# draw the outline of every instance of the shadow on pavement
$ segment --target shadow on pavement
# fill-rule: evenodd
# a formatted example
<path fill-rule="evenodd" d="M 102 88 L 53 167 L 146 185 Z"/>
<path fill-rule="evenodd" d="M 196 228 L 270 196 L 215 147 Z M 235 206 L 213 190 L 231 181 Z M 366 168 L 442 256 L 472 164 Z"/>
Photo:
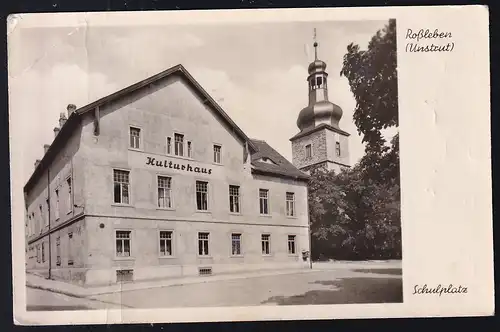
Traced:
<path fill-rule="evenodd" d="M 402 269 L 398 268 L 393 268 L 391 269 L 354 269 L 353 272 L 368 273 L 380 274 L 391 275 L 402 275 Z"/>
<path fill-rule="evenodd" d="M 365 303 L 403 303 L 403 298 L 402 279 L 396 278 L 379 278 L 348 278 L 332 280 L 316 281 L 312 283 L 332 286 L 332 289 L 318 290 L 309 291 L 301 295 L 297 295 L 288 297 L 280 296 L 274 296 L 262 302 L 262 304 L 273 303 L 280 305 L 296 305 L 319 304 L 342 304 Z"/>

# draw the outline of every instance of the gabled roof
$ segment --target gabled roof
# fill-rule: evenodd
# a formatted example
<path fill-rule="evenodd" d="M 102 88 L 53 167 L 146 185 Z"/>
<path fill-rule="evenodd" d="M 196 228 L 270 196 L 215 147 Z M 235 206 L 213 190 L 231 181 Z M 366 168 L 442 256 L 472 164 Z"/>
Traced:
<path fill-rule="evenodd" d="M 131 93 L 147 86 L 169 76 L 178 74 L 184 77 L 194 90 L 204 101 L 206 103 L 213 107 L 215 110 L 238 136 L 248 143 L 249 141 L 249 147 L 255 151 L 255 146 L 252 145 L 249 138 L 244 133 L 232 120 L 218 104 L 202 87 L 181 64 L 179 64 L 170 68 L 148 78 L 127 87 L 114 93 L 104 97 L 78 109 L 75 112 L 80 115 L 93 110 L 97 107 L 116 100 Z"/>
<path fill-rule="evenodd" d="M 205 104 L 210 105 L 236 135 L 240 137 L 243 141 L 248 143 L 250 154 L 260 153 L 256 143 L 258 141 L 249 139 L 246 135 L 233 121 L 217 103 L 201 86 L 181 64 L 179 64 L 157 74 L 120 90 L 75 110 L 69 117 L 54 140 L 26 184 L 24 188 L 25 192 L 31 186 L 41 173 L 52 160 L 58 150 L 71 135 L 72 131 L 78 126 L 83 115 L 96 109 L 96 108 L 120 99 L 138 90 L 149 86 L 162 79 L 172 75 L 179 75 L 187 80 L 186 81 L 201 98 Z M 282 161 L 285 160 L 281 164 L 286 168 L 281 175 L 292 174 L 291 167 L 294 167 L 284 158 L 266 144 L 273 152 L 271 154 L 277 154 Z M 269 151 L 260 144 L 259 147 L 265 151 Z M 301 172 L 296 167 L 295 171 Z M 276 162 L 275 158 L 269 158 Z M 256 162 L 260 165 L 265 163 Z M 260 166 L 255 168 L 260 170 Z M 280 175 L 278 172 L 274 174 Z"/>
<path fill-rule="evenodd" d="M 295 179 L 298 180 L 308 180 L 309 176 L 298 169 L 285 158 L 264 141 L 260 140 L 252 139 L 252 141 L 257 148 L 257 151 L 251 155 L 251 163 L 254 167 L 252 172 L 267 175 L 272 175 Z M 259 161 L 263 158 L 270 158 L 275 164 Z"/>

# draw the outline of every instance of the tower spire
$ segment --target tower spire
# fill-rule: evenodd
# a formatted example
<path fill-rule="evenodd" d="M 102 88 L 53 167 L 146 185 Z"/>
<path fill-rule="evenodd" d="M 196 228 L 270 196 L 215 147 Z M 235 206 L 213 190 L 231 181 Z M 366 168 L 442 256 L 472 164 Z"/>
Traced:
<path fill-rule="evenodd" d="M 318 43 L 317 40 L 316 28 L 314 28 L 314 33 L 313 38 L 314 42 L 313 44 L 315 51 L 314 50 L 315 54 L 315 60 L 317 60 L 318 59 L 317 52 Z"/>

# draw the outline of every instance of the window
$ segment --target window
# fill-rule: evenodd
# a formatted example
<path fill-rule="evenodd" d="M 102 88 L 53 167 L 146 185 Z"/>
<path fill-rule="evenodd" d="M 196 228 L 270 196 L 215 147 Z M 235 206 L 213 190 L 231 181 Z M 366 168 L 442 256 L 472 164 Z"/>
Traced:
<path fill-rule="evenodd" d="M 41 253 L 42 257 L 42 261 L 44 264 L 45 260 L 45 246 L 43 241 L 42 243 L 41 249 L 42 251 Z"/>
<path fill-rule="evenodd" d="M 73 234 L 74 233 L 70 232 L 68 234 L 68 266 L 72 266 L 74 262 L 73 261 L 73 255 L 72 244 Z"/>
<path fill-rule="evenodd" d="M 171 191 L 171 178 L 169 177 L 158 176 L 158 207 L 161 208 L 171 208 L 172 206 Z"/>
<path fill-rule="evenodd" d="M 174 142 L 175 146 L 174 147 L 175 155 L 179 156 L 183 156 L 184 155 L 183 151 L 184 143 L 184 135 L 180 134 L 174 134 Z"/>
<path fill-rule="evenodd" d="M 114 170 L 114 203 L 125 204 L 129 204 L 129 172 L 121 170 Z"/>
<path fill-rule="evenodd" d="M 36 249 L 37 263 L 40 263 L 40 246 L 38 245 L 37 244 Z"/>
<path fill-rule="evenodd" d="M 290 192 L 287 192 L 286 195 L 286 215 L 289 216 L 295 216 L 295 197 L 294 193 Z"/>
<path fill-rule="evenodd" d="M 45 218 L 44 214 L 43 213 L 43 207 L 40 203 L 39 208 L 40 218 L 41 218 L 43 225 L 47 226 L 48 222 L 48 218 Z"/>
<path fill-rule="evenodd" d="M 59 219 L 59 191 L 57 188 L 55 191 L 55 209 L 54 213 L 55 217 L 55 220 Z"/>
<path fill-rule="evenodd" d="M 73 208 L 72 199 L 72 182 L 71 178 L 69 178 L 67 179 L 68 191 L 68 195 L 67 199 L 68 205 L 68 213 L 72 212 Z"/>
<path fill-rule="evenodd" d="M 167 137 L 167 154 L 171 154 L 171 137 Z"/>
<path fill-rule="evenodd" d="M 198 181 L 196 181 L 196 192 L 197 210 L 204 211 L 208 210 L 208 182 Z"/>
<path fill-rule="evenodd" d="M 233 233 L 231 236 L 232 248 L 232 255 L 241 255 L 241 234 L 237 233 Z"/>
<path fill-rule="evenodd" d="M 192 158 L 192 145 L 191 141 L 188 141 L 187 144 L 187 157 Z"/>
<path fill-rule="evenodd" d="M 209 254 L 209 233 L 204 232 L 202 233 L 198 233 L 198 250 L 199 248 L 198 254 L 201 256 L 208 256 Z"/>
<path fill-rule="evenodd" d="M 229 196 L 230 212 L 235 213 L 240 213 L 240 207 L 239 186 L 230 185 L 229 188 Z"/>
<path fill-rule="evenodd" d="M 319 76 L 317 77 L 316 78 L 316 84 L 318 87 L 322 87 L 321 86 L 323 82 L 322 78 L 323 77 Z"/>
<path fill-rule="evenodd" d="M 199 270 L 199 275 L 202 276 L 207 275 L 211 275 L 212 273 L 212 268 L 210 267 L 203 267 L 205 268 L 201 268 L 197 269 Z"/>
<path fill-rule="evenodd" d="M 172 231 L 160 231 L 160 256 L 171 256 L 173 255 L 172 246 Z"/>
<path fill-rule="evenodd" d="M 296 245 L 295 240 L 296 236 L 294 235 L 288 235 L 288 254 L 295 254 L 296 252 Z"/>
<path fill-rule="evenodd" d="M 60 243 L 60 239 L 59 235 L 56 239 L 56 264 L 57 266 L 61 266 L 61 260 Z"/>
<path fill-rule="evenodd" d="M 262 254 L 265 255 L 269 255 L 270 253 L 270 234 L 264 234 L 261 236 L 262 250 Z"/>
<path fill-rule="evenodd" d="M 119 257 L 130 257 L 131 255 L 131 247 L 130 249 L 131 241 L 131 231 L 116 231 L 116 256 Z"/>
<path fill-rule="evenodd" d="M 140 128 L 130 127 L 130 148 L 136 149 L 140 149 Z"/>
<path fill-rule="evenodd" d="M 269 199 L 268 195 L 269 191 L 266 189 L 259 189 L 260 210 L 260 214 L 264 214 L 265 215 L 269 214 Z"/>
<path fill-rule="evenodd" d="M 340 142 L 336 142 L 336 155 L 339 156 L 341 155 Z"/>
<path fill-rule="evenodd" d="M 116 271 L 116 275 L 117 281 L 118 283 L 123 282 L 130 282 L 134 280 L 133 275 L 133 269 L 121 269 Z"/>
<path fill-rule="evenodd" d="M 214 145 L 213 147 L 214 153 L 214 157 L 213 162 L 219 164 L 221 164 L 221 146 L 219 145 Z"/>
<path fill-rule="evenodd" d="M 312 149 L 311 144 L 309 144 L 305 146 L 306 159 L 307 158 L 311 158 L 312 156 Z"/>
<path fill-rule="evenodd" d="M 46 218 L 46 224 L 48 227 L 49 223 L 49 219 L 50 217 L 49 215 L 50 211 L 49 204 L 49 199 L 47 198 L 45 202 L 47 203 L 45 204 L 47 213 Z"/>
<path fill-rule="evenodd" d="M 35 215 L 33 211 L 32 213 L 33 227 L 34 234 L 33 232 L 33 234 L 34 236 L 37 232 L 39 227 L 38 220 L 35 219 Z"/>

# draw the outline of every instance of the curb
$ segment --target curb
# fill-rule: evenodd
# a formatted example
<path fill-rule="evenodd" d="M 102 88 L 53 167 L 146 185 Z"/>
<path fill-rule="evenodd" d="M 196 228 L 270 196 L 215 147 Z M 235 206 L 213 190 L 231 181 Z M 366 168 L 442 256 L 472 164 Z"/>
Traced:
<path fill-rule="evenodd" d="M 70 292 L 51 287 L 36 285 L 26 281 L 26 287 L 31 287 L 29 288 L 44 290 L 72 297 L 86 299 L 90 299 L 94 296 L 106 295 L 124 292 L 145 290 L 147 289 L 162 288 L 188 285 L 195 284 L 211 283 L 212 282 L 237 280 L 251 278 L 255 278 L 293 274 L 300 274 L 312 272 L 316 272 L 319 270 L 313 269 L 304 269 L 306 270 L 290 271 L 283 271 L 279 273 L 273 273 L 258 275 L 247 276 L 243 275 L 235 275 L 229 278 L 217 278 L 209 279 L 201 278 L 198 280 L 191 280 L 181 281 L 174 283 L 153 285 L 141 287 L 134 289 L 130 289 L 114 291 L 105 291 L 93 293 L 91 288 L 81 288 L 84 290 L 89 290 L 88 294 L 83 294 L 86 292 Z"/>
<path fill-rule="evenodd" d="M 26 287 L 34 289 L 45 290 L 55 293 L 77 298 L 87 299 L 88 298 L 84 295 L 69 292 L 60 290 L 55 288 L 48 287 L 31 284 L 32 283 L 27 282 L 26 285 Z"/>
<path fill-rule="evenodd" d="M 135 289 L 124 290 L 113 292 L 114 291 L 109 292 L 105 292 L 88 295 L 89 296 L 97 296 L 117 293 L 124 292 L 144 290 L 148 289 L 163 288 L 179 286 L 184 286 L 194 284 L 199 284 L 215 282 L 224 281 L 228 281 L 244 279 L 257 278 L 273 276 L 279 276 L 289 274 L 300 274 L 312 272 L 317 272 L 320 270 L 308 269 L 306 270 L 292 271 L 281 273 L 268 274 L 252 276 L 241 276 L 224 279 L 219 279 L 195 280 L 186 282 L 182 282 L 163 285 L 157 285 L 147 286 Z"/>
<path fill-rule="evenodd" d="M 108 304 L 110 304 L 127 308 L 135 308 L 133 307 L 128 305 L 115 303 L 114 302 L 104 301 L 98 300 L 91 297 L 86 297 L 88 296 L 68 292 L 59 290 L 53 288 L 34 285 L 28 283 L 27 282 L 26 287 L 34 289 L 44 290 L 59 294 L 60 294 L 71 297 L 76 298 L 82 299 L 94 302 L 98 302 Z"/>

